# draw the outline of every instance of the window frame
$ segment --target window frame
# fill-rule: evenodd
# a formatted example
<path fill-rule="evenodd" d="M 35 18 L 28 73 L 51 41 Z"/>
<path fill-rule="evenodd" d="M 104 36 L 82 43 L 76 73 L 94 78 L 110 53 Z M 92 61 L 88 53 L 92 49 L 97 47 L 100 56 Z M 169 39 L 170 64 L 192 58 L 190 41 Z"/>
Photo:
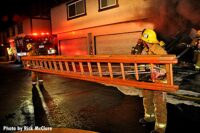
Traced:
<path fill-rule="evenodd" d="M 86 0 L 74 0 L 74 1 L 67 3 L 66 4 L 67 16 L 67 20 L 69 20 L 73 19 L 87 15 L 86 10 Z M 74 3 L 75 7 L 76 7 L 76 2 L 77 3 L 81 1 L 83 1 L 84 5 L 83 9 L 84 7 L 84 13 L 78 14 L 77 16 L 76 12 L 76 8 L 75 9 L 75 16 L 71 16 L 70 18 L 69 13 L 69 6 L 73 5 Z"/>
<path fill-rule="evenodd" d="M 119 5 L 118 0 L 114 0 L 117 2 L 113 5 L 112 5 L 105 7 L 102 8 L 101 5 L 101 0 L 98 0 L 99 10 L 98 9 L 99 13 L 101 11 L 108 10 L 114 8 L 119 7 Z"/>

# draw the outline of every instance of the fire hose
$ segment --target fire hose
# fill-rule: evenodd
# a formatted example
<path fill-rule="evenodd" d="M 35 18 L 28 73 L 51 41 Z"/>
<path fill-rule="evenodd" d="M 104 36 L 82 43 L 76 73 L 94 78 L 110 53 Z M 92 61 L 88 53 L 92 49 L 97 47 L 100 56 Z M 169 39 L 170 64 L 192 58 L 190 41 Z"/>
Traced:
<path fill-rule="evenodd" d="M 181 98 L 192 100 L 196 101 L 200 101 L 200 97 L 196 97 L 188 96 L 182 94 L 168 93 L 170 95 L 177 96 Z"/>
<path fill-rule="evenodd" d="M 186 49 L 177 56 L 177 58 L 179 58 L 187 52 L 191 47 L 187 47 Z"/>

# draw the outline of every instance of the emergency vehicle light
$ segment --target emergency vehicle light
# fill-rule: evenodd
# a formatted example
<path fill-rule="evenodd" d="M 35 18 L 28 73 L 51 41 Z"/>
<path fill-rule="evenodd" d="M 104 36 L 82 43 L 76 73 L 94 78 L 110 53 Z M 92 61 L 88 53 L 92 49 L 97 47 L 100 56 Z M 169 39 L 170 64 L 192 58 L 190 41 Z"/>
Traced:
<path fill-rule="evenodd" d="M 21 52 L 19 53 L 16 54 L 20 57 L 23 56 L 25 56 L 28 54 L 26 52 Z"/>
<path fill-rule="evenodd" d="M 56 52 L 56 50 L 52 48 L 51 47 L 48 51 L 48 54 L 55 54 Z"/>
<path fill-rule="evenodd" d="M 14 41 L 14 39 L 9 39 L 9 43 L 15 42 Z"/>
<path fill-rule="evenodd" d="M 31 35 L 36 36 L 38 35 L 38 33 L 34 33 Z"/>
<path fill-rule="evenodd" d="M 48 31 L 47 33 L 41 32 L 40 35 L 45 35 L 49 35 Z M 36 33 L 32 33 L 33 36 L 35 36 L 39 35 L 39 34 L 35 32 Z"/>

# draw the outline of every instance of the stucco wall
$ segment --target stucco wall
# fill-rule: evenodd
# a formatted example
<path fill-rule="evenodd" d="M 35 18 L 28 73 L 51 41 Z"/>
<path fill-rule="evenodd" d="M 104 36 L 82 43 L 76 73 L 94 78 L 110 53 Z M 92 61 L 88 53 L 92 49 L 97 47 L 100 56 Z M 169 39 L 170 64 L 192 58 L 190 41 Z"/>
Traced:
<path fill-rule="evenodd" d="M 51 29 L 50 20 L 46 19 L 32 19 L 32 33 L 43 33 L 41 32 L 46 33 L 48 32 L 49 34 L 51 31 Z"/>
<path fill-rule="evenodd" d="M 23 22 L 23 34 L 31 34 L 31 21 L 30 23 L 31 19 L 25 19 Z"/>
<path fill-rule="evenodd" d="M 153 4 L 150 4 L 152 0 L 118 0 L 119 4 L 119 7 L 99 12 L 98 9 L 98 0 L 86 0 L 86 11 L 87 15 L 75 19 L 69 20 L 67 20 L 67 15 L 66 4 L 62 4 L 56 7 L 52 8 L 51 13 L 52 28 L 52 32 L 56 34 L 58 33 L 72 31 L 74 30 L 86 28 L 109 24 L 123 22 L 138 20 L 143 19 L 149 17 L 151 6 Z"/>

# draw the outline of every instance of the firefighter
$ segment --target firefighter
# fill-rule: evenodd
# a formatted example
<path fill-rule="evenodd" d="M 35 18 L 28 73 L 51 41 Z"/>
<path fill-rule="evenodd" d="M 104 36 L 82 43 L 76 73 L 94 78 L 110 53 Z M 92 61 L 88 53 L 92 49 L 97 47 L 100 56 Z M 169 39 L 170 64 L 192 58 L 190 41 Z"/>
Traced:
<path fill-rule="evenodd" d="M 32 71 L 31 74 L 32 82 L 32 86 L 35 87 L 36 87 L 37 83 L 37 79 L 38 81 L 39 86 L 42 85 L 43 85 L 43 81 L 42 76 L 40 73 Z M 39 55 L 36 53 L 38 53 L 34 45 L 35 44 L 29 43 L 28 42 L 27 47 L 28 52 L 27 55 L 30 56 L 34 56 Z"/>
<path fill-rule="evenodd" d="M 150 132 L 153 133 L 164 133 L 167 125 L 167 117 L 166 98 L 166 92 L 159 91 L 147 90 L 143 89 L 145 90 L 142 90 L 143 98 L 144 114 L 144 118 L 142 118 L 138 121 L 142 124 L 145 124 L 153 122 L 155 122 L 155 126 L 153 131 Z M 137 46 L 139 50 L 135 49 L 133 50 L 136 51 L 131 53 L 154 55 L 160 55 L 167 54 L 167 53 L 162 46 L 164 45 L 164 42 L 162 41 L 159 42 L 157 38 L 157 36 L 154 30 L 148 29 L 144 29 L 142 33 L 140 40 L 139 38 L 139 43 L 140 47 Z M 165 70 L 160 71 L 160 72 L 156 70 L 153 70 L 153 74 L 152 81 L 153 81 L 156 79 L 160 76 L 165 74 Z M 142 51 L 141 49 L 142 47 Z"/>
<path fill-rule="evenodd" d="M 13 54 L 13 49 L 10 47 L 8 47 L 7 50 L 9 61 L 11 61 L 13 57 L 14 53 Z"/>
<path fill-rule="evenodd" d="M 200 70 L 200 30 L 198 30 L 196 34 L 196 36 L 193 40 L 191 44 L 195 49 L 194 52 L 194 56 L 193 60 L 195 68 L 195 70 Z"/>

